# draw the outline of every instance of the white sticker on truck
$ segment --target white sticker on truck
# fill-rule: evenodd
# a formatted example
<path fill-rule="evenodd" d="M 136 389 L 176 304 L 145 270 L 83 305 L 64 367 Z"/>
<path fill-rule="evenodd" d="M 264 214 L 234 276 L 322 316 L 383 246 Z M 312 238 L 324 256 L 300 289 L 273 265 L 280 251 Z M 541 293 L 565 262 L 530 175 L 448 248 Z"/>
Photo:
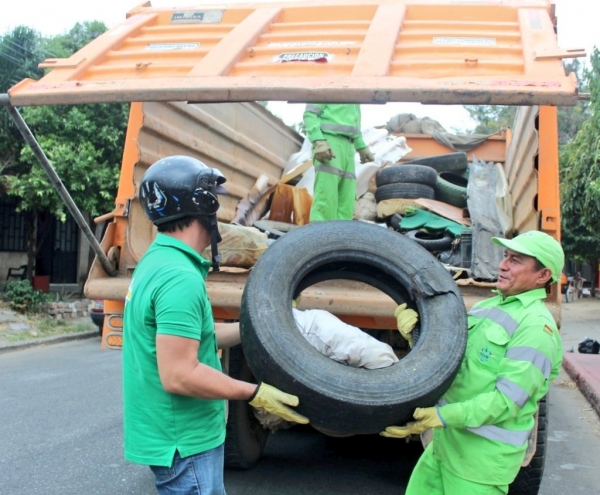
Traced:
<path fill-rule="evenodd" d="M 357 44 L 353 41 L 297 41 L 295 42 L 272 42 L 268 43 L 268 47 L 291 48 L 295 47 L 318 46 L 344 46 Z"/>
<path fill-rule="evenodd" d="M 433 37 L 433 45 L 441 45 L 464 46 L 496 46 L 496 38 L 479 38 L 457 37 Z"/>
<path fill-rule="evenodd" d="M 146 49 L 150 51 L 160 51 L 183 50 L 192 50 L 197 48 L 201 44 L 197 42 L 192 43 L 165 43 L 149 44 Z"/>
<path fill-rule="evenodd" d="M 291 62 L 332 62 L 335 56 L 326 52 L 297 52 L 295 53 L 282 53 L 273 57 L 272 62 L 276 63 Z"/>
<path fill-rule="evenodd" d="M 221 23 L 224 10 L 208 10 L 206 11 L 177 11 L 172 14 L 171 19 L 171 23 Z"/>

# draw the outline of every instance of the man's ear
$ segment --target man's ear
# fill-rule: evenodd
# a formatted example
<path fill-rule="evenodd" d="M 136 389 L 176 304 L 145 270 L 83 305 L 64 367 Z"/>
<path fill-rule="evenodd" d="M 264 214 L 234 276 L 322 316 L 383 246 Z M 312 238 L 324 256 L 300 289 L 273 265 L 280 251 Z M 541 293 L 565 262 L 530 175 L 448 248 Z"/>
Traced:
<path fill-rule="evenodd" d="M 548 268 L 543 268 L 540 272 L 539 280 L 542 285 L 546 285 L 547 282 L 552 279 L 552 273 L 550 269 Z"/>

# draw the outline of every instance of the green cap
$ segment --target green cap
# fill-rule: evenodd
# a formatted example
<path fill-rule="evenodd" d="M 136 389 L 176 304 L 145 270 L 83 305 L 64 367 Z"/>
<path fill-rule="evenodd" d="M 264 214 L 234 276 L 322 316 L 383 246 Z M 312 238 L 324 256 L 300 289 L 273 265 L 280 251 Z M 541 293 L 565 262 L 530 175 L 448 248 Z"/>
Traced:
<path fill-rule="evenodd" d="M 536 258 L 543 266 L 551 270 L 553 283 L 558 280 L 564 265 L 564 253 L 561 244 L 548 234 L 538 231 L 530 231 L 517 236 L 512 239 L 508 239 L 493 237 L 492 241 L 496 244 L 519 253 Z"/>

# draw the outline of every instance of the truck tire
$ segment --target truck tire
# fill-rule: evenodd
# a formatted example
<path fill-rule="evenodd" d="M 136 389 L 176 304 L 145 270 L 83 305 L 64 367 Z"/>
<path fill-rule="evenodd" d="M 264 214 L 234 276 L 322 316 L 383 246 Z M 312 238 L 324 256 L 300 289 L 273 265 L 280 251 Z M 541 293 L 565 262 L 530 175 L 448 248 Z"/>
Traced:
<path fill-rule="evenodd" d="M 431 252 L 443 251 L 450 248 L 454 238 L 450 233 L 442 231 L 443 232 L 431 233 L 426 232 L 417 229 L 406 232 L 403 234 L 426 249 Z"/>
<path fill-rule="evenodd" d="M 446 154 L 433 156 L 412 160 L 405 164 L 418 164 L 425 165 L 434 169 L 439 173 L 444 172 L 457 172 L 465 170 L 468 165 L 467 153 L 463 152 L 455 152 Z"/>
<path fill-rule="evenodd" d="M 393 165 L 379 170 L 376 175 L 376 186 L 380 186 L 395 183 L 416 183 L 431 186 L 435 186 L 437 177 L 437 172 L 433 168 L 422 165 L 402 164 L 404 165 Z"/>
<path fill-rule="evenodd" d="M 406 423 L 411 418 L 415 407 L 432 406 L 454 379 L 464 353 L 467 331 L 465 306 L 459 291 L 451 276 L 431 254 L 408 238 L 376 225 L 351 221 L 330 221 L 312 223 L 292 231 L 270 246 L 257 262 L 249 276 L 243 292 L 240 319 L 242 344 L 251 369 L 257 378 L 299 397 L 298 412 L 307 416 L 316 429 L 343 434 L 371 434 L 380 432 L 389 425 Z M 387 368 L 367 370 L 343 365 L 324 356 L 311 346 L 297 329 L 291 309 L 294 295 L 309 282 L 321 280 L 324 275 L 329 280 L 342 278 L 369 281 L 398 303 L 406 302 L 418 311 L 420 318 L 413 349 L 397 363 Z"/>
<path fill-rule="evenodd" d="M 248 469 L 254 466 L 261 458 L 270 431 L 262 427 L 254 415 L 252 407 L 245 401 L 228 401 L 228 415 L 226 429 L 225 452 L 225 467 L 236 469 Z M 241 380 L 257 383 L 246 361 L 241 344 L 229 349 L 229 376 Z"/>
<path fill-rule="evenodd" d="M 402 229 L 400 225 L 403 217 L 398 213 L 396 213 L 390 217 L 388 217 L 387 221 L 389 227 L 398 232 Z"/>
<path fill-rule="evenodd" d="M 438 175 L 435 191 L 435 199 L 460 208 L 465 208 L 467 205 L 467 186 L 468 180 L 460 175 L 450 172 L 443 172 Z"/>
<path fill-rule="evenodd" d="M 509 487 L 509 495 L 537 495 L 540 488 L 545 464 L 548 427 L 548 413 L 547 404 L 548 394 L 539 401 L 539 412 L 537 428 L 537 432 L 536 451 L 529 465 L 521 468 L 515 480 Z"/>
<path fill-rule="evenodd" d="M 414 199 L 421 198 L 434 199 L 434 188 L 428 185 L 413 183 L 394 183 L 381 186 L 376 189 L 375 194 L 376 203 L 388 199 L 394 199 L 398 198 L 403 199 Z"/>

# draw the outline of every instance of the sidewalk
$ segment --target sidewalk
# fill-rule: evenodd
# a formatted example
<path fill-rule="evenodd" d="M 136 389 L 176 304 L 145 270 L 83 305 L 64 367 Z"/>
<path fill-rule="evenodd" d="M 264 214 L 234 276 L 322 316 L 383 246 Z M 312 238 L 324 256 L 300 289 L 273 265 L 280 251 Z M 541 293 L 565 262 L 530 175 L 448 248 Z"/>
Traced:
<path fill-rule="evenodd" d="M 81 331 L 71 333 L 59 334 L 45 337 L 41 336 L 36 327 L 36 323 L 41 317 L 29 317 L 15 312 L 9 309 L 7 305 L 3 304 L 0 307 L 0 353 L 24 349 L 31 347 L 87 338 L 98 337 L 98 330 L 91 320 L 89 316 L 68 319 L 63 321 L 71 326 L 76 326 L 81 327 Z"/>
<path fill-rule="evenodd" d="M 600 341 L 600 299 L 585 298 L 570 302 L 562 305 L 562 324 L 561 333 L 563 337 L 564 354 L 563 367 L 572 380 L 576 383 L 579 389 L 600 417 L 600 354 L 582 354 L 577 351 L 577 344 L 587 337 Z"/>

